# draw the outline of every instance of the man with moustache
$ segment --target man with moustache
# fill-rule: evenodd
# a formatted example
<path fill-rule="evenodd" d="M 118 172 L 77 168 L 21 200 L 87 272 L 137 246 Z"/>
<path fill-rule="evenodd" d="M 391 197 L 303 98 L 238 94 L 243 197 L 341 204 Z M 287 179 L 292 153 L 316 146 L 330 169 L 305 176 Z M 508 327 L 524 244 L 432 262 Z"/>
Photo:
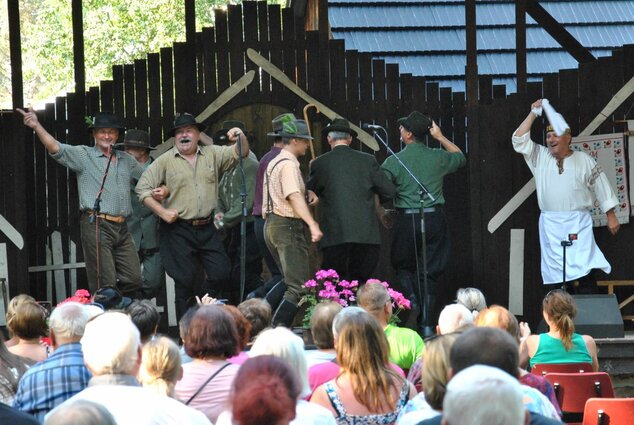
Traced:
<path fill-rule="evenodd" d="M 118 287 L 123 295 L 136 297 L 142 281 L 139 262 L 135 246 L 126 224 L 126 217 L 131 213 L 130 184 L 136 182 L 144 170 L 129 154 L 113 149 L 121 131 L 125 130 L 117 116 L 109 112 L 101 112 L 96 114 L 89 129 L 95 142 L 94 147 L 83 145 L 70 145 L 59 142 L 42 126 L 31 107 L 26 111 L 18 108 L 17 111 L 23 115 L 24 124 L 34 130 L 43 145 L 54 160 L 76 173 L 81 215 L 80 220 L 80 230 L 89 288 L 92 294 L 100 287 L 109 286 Z M 95 202 L 98 197 L 101 203 Z"/>
<path fill-rule="evenodd" d="M 562 283 L 563 269 L 563 255 L 561 241 L 565 241 L 569 234 L 577 234 L 578 239 L 567 248 L 566 281 L 573 281 L 579 279 L 585 291 L 591 292 L 597 283 L 592 276 L 592 270 L 598 268 L 609 274 L 611 267 L 596 244 L 593 233 L 590 211 L 596 198 L 602 210 L 606 213 L 608 230 L 614 235 L 618 232 L 620 225 L 614 211 L 618 201 L 607 177 L 596 161 L 584 152 L 573 151 L 570 146 L 572 139 L 569 127 L 560 137 L 556 134 L 551 126 L 547 126 L 547 147 L 536 144 L 530 139 L 530 128 L 541 112 L 542 98 L 531 104 L 531 111 L 513 135 L 512 140 L 515 151 L 522 154 L 531 172 L 535 178 L 538 201 L 541 212 L 539 223 L 541 254 L 541 269 L 543 282 L 549 290 L 554 289 L 553 285 Z"/>
<path fill-rule="evenodd" d="M 249 155 L 248 141 L 243 135 L 236 137 L 241 130 L 233 127 L 229 132 L 229 137 L 237 141 L 234 146 L 199 146 L 200 134 L 207 126 L 197 122 L 192 114 L 182 114 L 175 119 L 174 126 L 166 136 L 175 138 L 175 146 L 155 160 L 144 173 L 136 188 L 139 199 L 161 219 L 159 231 L 161 256 L 166 272 L 175 280 L 175 298 L 177 317 L 181 317 L 195 300 L 194 295 L 202 295 L 206 292 L 213 297 L 217 296 L 219 291 L 229 278 L 231 264 L 213 223 L 213 213 L 218 201 L 218 184 L 223 175 L 238 163 L 240 145 L 243 158 Z M 206 272 L 206 279 L 202 286 L 202 294 L 196 294 L 195 282 L 197 271 L 197 258 Z M 170 193 L 161 204 L 152 197 L 152 191 L 162 184 L 166 185 Z"/>

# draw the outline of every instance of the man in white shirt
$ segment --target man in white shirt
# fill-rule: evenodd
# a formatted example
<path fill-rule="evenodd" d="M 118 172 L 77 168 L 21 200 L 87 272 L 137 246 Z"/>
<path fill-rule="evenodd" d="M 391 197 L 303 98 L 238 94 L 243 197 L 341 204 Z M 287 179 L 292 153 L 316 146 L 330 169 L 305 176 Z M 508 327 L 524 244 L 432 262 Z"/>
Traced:
<path fill-rule="evenodd" d="M 607 273 L 611 272 L 611 267 L 598 247 L 594 239 L 590 210 L 594 204 L 595 198 L 607 217 L 607 225 L 610 232 L 616 234 L 620 226 L 613 208 L 618 205 L 618 201 L 607 177 L 596 161 L 584 152 L 574 151 L 570 148 L 572 138 L 569 127 L 560 137 L 555 133 L 550 125 L 547 129 L 547 147 L 536 144 L 530 138 L 530 130 L 543 101 L 539 99 L 531 105 L 531 111 L 512 136 L 513 146 L 516 152 L 521 153 L 535 178 L 538 201 L 541 212 L 539 224 L 541 255 L 541 270 L 544 284 L 549 285 L 562 283 L 563 275 L 563 254 L 562 241 L 568 240 L 568 234 L 577 234 L 577 240 L 566 248 L 566 282 L 582 279 L 593 281 L 593 277 L 587 278 L 593 269 L 601 269 Z"/>

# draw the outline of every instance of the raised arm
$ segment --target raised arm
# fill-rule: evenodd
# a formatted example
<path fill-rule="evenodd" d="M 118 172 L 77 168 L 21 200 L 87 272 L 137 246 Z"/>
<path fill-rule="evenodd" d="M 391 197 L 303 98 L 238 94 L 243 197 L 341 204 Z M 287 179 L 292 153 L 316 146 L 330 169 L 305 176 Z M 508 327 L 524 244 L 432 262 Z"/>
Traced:
<path fill-rule="evenodd" d="M 452 153 L 462 153 L 461 149 L 443 135 L 442 132 L 435 122 L 432 122 L 432 126 L 429 132 L 431 136 L 435 139 L 440 142 L 444 149 Z"/>
<path fill-rule="evenodd" d="M 56 154 L 60 149 L 59 142 L 49 133 L 46 130 L 41 124 L 32 108 L 30 106 L 26 111 L 16 107 L 16 109 L 23 117 L 23 123 L 34 130 L 40 141 L 50 154 Z"/>
<path fill-rule="evenodd" d="M 531 104 L 531 110 L 525 119 L 520 125 L 516 132 L 516 136 L 520 137 L 524 135 L 529 132 L 536 118 L 539 116 L 537 111 L 541 110 L 542 100 L 543 99 L 539 99 Z"/>
<path fill-rule="evenodd" d="M 249 145 L 248 140 L 246 134 L 244 134 L 240 128 L 234 127 L 228 131 L 228 136 L 229 140 L 236 142 L 235 147 L 236 155 L 239 156 L 241 150 L 243 159 L 249 155 Z"/>

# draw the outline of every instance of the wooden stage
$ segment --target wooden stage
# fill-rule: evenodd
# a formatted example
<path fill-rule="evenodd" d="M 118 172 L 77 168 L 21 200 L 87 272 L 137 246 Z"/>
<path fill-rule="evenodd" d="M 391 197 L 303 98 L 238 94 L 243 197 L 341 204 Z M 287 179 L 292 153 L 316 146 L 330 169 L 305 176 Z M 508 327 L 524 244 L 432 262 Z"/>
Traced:
<path fill-rule="evenodd" d="M 599 362 L 601 371 L 608 372 L 612 379 L 616 397 L 634 397 L 634 331 L 627 331 L 625 338 L 609 338 L 595 339 L 597 345 Z"/>

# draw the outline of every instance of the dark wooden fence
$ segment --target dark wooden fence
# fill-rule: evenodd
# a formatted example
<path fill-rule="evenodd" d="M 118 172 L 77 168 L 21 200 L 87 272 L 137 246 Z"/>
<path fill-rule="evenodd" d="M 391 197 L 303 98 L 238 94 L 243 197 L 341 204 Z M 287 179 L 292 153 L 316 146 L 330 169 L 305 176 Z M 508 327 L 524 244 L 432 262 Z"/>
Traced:
<path fill-rule="evenodd" d="M 197 114 L 249 70 L 257 71 L 254 82 L 209 118 L 210 135 L 225 118 L 241 119 L 253 133 L 258 157 L 269 149 L 265 136 L 273 116 L 289 110 L 301 117 L 306 102 L 256 67 L 246 56 L 246 49 L 252 47 L 278 67 L 302 89 L 354 123 L 373 122 L 386 126 L 391 147 L 400 150 L 396 119 L 416 109 L 435 117 L 444 134 L 468 154 L 468 166 L 445 178 L 446 209 L 453 239 L 452 261 L 443 279 L 444 296 L 441 302 L 450 302 L 459 286 L 480 286 L 491 303 L 508 304 L 509 234 L 511 228 L 526 228 L 524 309 L 526 318 L 534 322 L 539 316 L 540 281 L 536 199 L 533 195 L 494 235 L 485 230 L 488 220 L 531 178 L 522 158 L 511 150 L 510 135 L 528 112 L 530 103 L 541 96 L 549 98 L 571 124 L 574 134 L 584 127 L 634 73 L 634 46 L 628 46 L 593 64 L 546 77 L 543 83 L 529 83 L 528 93 L 506 96 L 505 87 L 493 85 L 490 77 L 480 78 L 479 104 L 467 110 L 465 96 L 408 74 L 401 74 L 397 65 L 373 59 L 371 54 L 346 50 L 342 40 L 329 40 L 324 33 L 304 31 L 302 25 L 296 25 L 292 10 L 260 2 L 244 2 L 243 6 L 229 6 L 226 11 L 216 10 L 215 28 L 206 28 L 196 35 L 195 42 L 174 44 L 131 64 L 113 66 L 113 79 L 88 90 L 83 99 L 78 93 L 59 98 L 40 112 L 40 119 L 59 140 L 71 144 L 90 143 L 83 117 L 100 110 L 112 110 L 123 118 L 127 127 L 148 129 L 154 146 L 162 143 L 176 113 L 186 111 Z M 2 114 L 0 209 L 25 234 L 26 248 L 22 251 L 9 247 L 10 277 L 13 293 L 27 291 L 42 297 L 46 281 L 45 273 L 27 273 L 25 267 L 46 264 L 46 240 L 54 229 L 62 232 L 66 257 L 71 240 L 79 246 L 78 203 L 74 176 L 48 158 L 36 138 L 19 124 L 22 119 L 9 113 Z M 597 239 L 613 266 L 612 278 L 634 277 L 634 265 L 626 251 L 634 239 L 631 226 L 626 225 L 615 239 L 608 236 L 604 228 L 596 230 Z M 310 117 L 314 135 L 330 120 L 312 111 Z M 386 249 L 376 274 L 380 277 L 392 277 Z M 612 116 L 597 130 L 604 133 L 614 131 Z M 632 103 L 630 98 L 613 116 L 622 118 Z M 376 154 L 380 162 L 386 157 L 384 148 Z M 317 139 L 318 154 L 326 149 Z M 542 127 L 533 132 L 539 141 Z M 80 286 L 84 281 L 83 270 L 79 274 Z M 362 144 L 356 147 L 368 151 Z"/>

